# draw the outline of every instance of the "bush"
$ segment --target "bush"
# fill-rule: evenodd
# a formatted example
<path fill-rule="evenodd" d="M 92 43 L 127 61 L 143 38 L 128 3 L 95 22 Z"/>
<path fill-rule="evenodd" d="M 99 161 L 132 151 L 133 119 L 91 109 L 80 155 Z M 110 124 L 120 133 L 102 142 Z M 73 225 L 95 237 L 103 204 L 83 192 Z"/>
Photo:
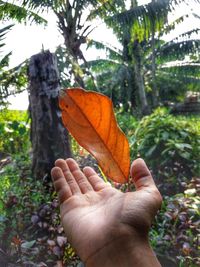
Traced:
<path fill-rule="evenodd" d="M 115 113 L 116 115 L 117 122 L 119 126 L 122 130 L 127 136 L 128 137 L 133 135 L 139 123 L 138 119 L 133 116 L 129 113 L 125 113 L 120 110 Z"/>
<path fill-rule="evenodd" d="M 175 262 L 176 266 L 180 266 L 191 267 L 199 266 L 200 262 L 199 253 L 198 255 L 199 247 L 199 222 L 200 210 L 199 212 L 200 199 L 199 195 L 200 191 L 200 179 L 196 178 L 191 180 L 184 193 L 178 194 L 172 197 L 164 197 L 164 199 L 161 212 L 159 214 L 150 232 L 150 237 L 151 243 L 153 247 L 157 254 L 168 258 Z"/>
<path fill-rule="evenodd" d="M 0 225 L 1 226 L 2 219 L 9 222 L 9 224 L 3 226 L 11 228 L 14 232 L 19 226 L 18 224 L 20 220 L 20 228 L 28 222 L 27 216 L 44 200 L 50 199 L 49 198 L 48 194 L 45 194 L 45 189 L 41 186 L 42 182 L 35 180 L 31 177 L 30 158 L 27 152 L 27 155 L 23 155 L 21 154 L 14 157 L 13 158 L 8 164 L 1 169 L 0 198 L 0 212 L 1 216 Z M 10 232 L 7 237 L 7 241 L 9 241 Z M 1 230 L 5 227 L 0 227 L 0 232 L 1 235 Z"/>
<path fill-rule="evenodd" d="M 200 148 L 200 121 L 196 118 L 176 117 L 168 114 L 166 110 L 158 108 L 152 115 L 143 118 L 136 129 L 134 136 L 130 137 L 131 149 L 132 147 L 131 153 L 133 158 L 140 156 L 145 159 L 147 163 L 157 178 L 157 182 L 164 183 L 168 192 L 173 193 L 177 192 L 177 190 L 181 190 L 181 183 L 196 175 L 200 175 L 200 166 L 199 162 Z M 162 186 L 161 191 L 164 189 Z"/>
<path fill-rule="evenodd" d="M 29 154 L 25 155 L 20 155 L 16 156 L 0 169 L 1 172 L 0 195 L 0 266 L 8 265 L 17 267 L 22 266 L 47 266 L 51 267 L 55 266 L 56 262 L 61 264 L 65 262 L 68 266 L 76 266 L 79 260 L 74 251 L 69 244 L 64 234 L 64 230 L 60 223 L 59 206 L 58 202 L 55 198 L 55 194 L 52 187 L 47 186 L 46 181 L 42 181 L 34 180 L 31 176 L 31 165 Z M 74 262 L 74 265 L 70 264 Z"/>
<path fill-rule="evenodd" d="M 27 123 L 28 119 L 28 117 L 27 112 L 19 111 L 14 111 L 8 110 L 4 109 L 6 110 L 1 111 L 0 120 L 0 153 L 5 154 L 12 154 L 21 152 L 26 150 L 29 144 L 29 124 Z"/>

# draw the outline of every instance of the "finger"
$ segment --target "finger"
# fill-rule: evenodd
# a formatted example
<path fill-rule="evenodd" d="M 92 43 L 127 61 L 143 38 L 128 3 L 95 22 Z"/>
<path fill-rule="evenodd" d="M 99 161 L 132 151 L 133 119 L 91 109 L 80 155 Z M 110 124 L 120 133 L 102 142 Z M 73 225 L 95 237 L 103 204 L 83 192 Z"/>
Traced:
<path fill-rule="evenodd" d="M 131 168 L 131 176 L 136 188 L 136 190 L 140 190 L 149 187 L 156 187 L 153 179 L 150 172 L 143 159 L 139 158 L 134 161 L 133 162 Z"/>
<path fill-rule="evenodd" d="M 93 191 L 93 188 L 84 174 L 80 169 L 76 161 L 71 158 L 70 158 L 66 160 L 68 166 L 79 187 L 82 193 L 87 193 L 89 191 Z"/>
<path fill-rule="evenodd" d="M 65 160 L 61 159 L 58 159 L 57 161 L 56 159 L 55 166 L 59 167 L 62 171 L 66 180 L 66 182 L 68 183 L 68 187 L 69 186 L 72 193 L 73 194 L 77 194 L 81 193 L 81 191 L 76 181 L 67 164 Z"/>
<path fill-rule="evenodd" d="M 83 170 L 84 173 L 91 185 L 95 191 L 99 191 L 103 189 L 109 185 L 110 187 L 110 184 L 105 183 L 91 167 L 85 167 Z"/>
<path fill-rule="evenodd" d="M 150 220 L 151 222 L 158 210 L 161 206 L 162 200 L 162 198 L 155 184 L 151 174 L 143 159 L 139 158 L 132 163 L 131 170 L 131 175 L 137 191 L 141 190 L 143 193 L 147 194 L 145 198 L 147 202 L 146 203 L 146 207 L 148 207 L 149 215 L 151 216 Z M 145 206 L 145 201 L 143 203 Z"/>
<path fill-rule="evenodd" d="M 56 192 L 57 191 L 59 198 L 60 203 L 62 203 L 66 200 L 72 196 L 72 193 L 69 186 L 66 181 L 66 180 L 62 171 L 59 167 L 55 167 L 51 170 L 51 174 L 53 181 Z"/>

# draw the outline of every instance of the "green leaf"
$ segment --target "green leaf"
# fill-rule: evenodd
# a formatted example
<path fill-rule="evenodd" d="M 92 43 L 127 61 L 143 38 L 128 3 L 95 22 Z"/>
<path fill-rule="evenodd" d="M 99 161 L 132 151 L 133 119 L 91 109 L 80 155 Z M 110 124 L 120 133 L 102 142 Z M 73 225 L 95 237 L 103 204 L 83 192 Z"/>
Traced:
<path fill-rule="evenodd" d="M 188 160 L 190 159 L 191 155 L 191 154 L 187 152 L 182 152 L 184 153 L 180 153 L 180 156 Z"/>
<path fill-rule="evenodd" d="M 184 150 L 185 148 L 192 149 L 192 146 L 188 144 L 184 143 L 178 144 L 180 143 L 176 144 L 175 143 L 175 147 L 181 150 Z"/>
<path fill-rule="evenodd" d="M 24 134 L 26 133 L 26 127 L 24 126 L 20 126 L 19 130 L 19 134 L 23 135 Z"/>
<path fill-rule="evenodd" d="M 14 122 L 10 123 L 10 127 L 15 130 L 18 130 L 19 126 L 20 123 L 16 121 L 12 121 Z"/>
<path fill-rule="evenodd" d="M 21 247 L 25 249 L 29 249 L 33 247 L 33 246 L 36 242 L 36 240 L 31 240 L 33 241 L 29 241 L 22 243 Z"/>
<path fill-rule="evenodd" d="M 146 157 L 150 157 L 156 149 L 157 147 L 157 145 L 155 145 L 149 149 L 145 154 Z"/>
<path fill-rule="evenodd" d="M 162 132 L 162 139 L 164 140 L 168 140 L 169 136 L 169 133 L 168 132 L 164 132 L 163 134 Z"/>

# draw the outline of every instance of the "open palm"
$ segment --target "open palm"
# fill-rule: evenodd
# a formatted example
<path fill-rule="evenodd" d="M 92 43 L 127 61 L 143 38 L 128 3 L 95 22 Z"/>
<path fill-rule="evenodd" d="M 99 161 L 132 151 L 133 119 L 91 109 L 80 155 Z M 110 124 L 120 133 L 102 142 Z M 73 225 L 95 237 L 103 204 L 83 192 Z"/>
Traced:
<path fill-rule="evenodd" d="M 91 167 L 85 167 L 82 172 L 77 163 L 72 159 L 64 160 L 60 159 L 55 162 L 56 167 L 52 169 L 52 176 L 54 181 L 54 185 L 59 195 L 62 223 L 67 236 L 70 242 L 84 262 L 98 254 L 98 256 L 111 253 L 113 243 L 118 242 L 126 246 L 128 238 L 136 242 L 141 242 L 147 238 L 148 230 L 155 215 L 161 203 L 161 197 L 143 160 L 139 159 L 132 164 L 131 171 L 132 178 L 136 188 L 135 192 L 122 193 L 103 181 Z"/>

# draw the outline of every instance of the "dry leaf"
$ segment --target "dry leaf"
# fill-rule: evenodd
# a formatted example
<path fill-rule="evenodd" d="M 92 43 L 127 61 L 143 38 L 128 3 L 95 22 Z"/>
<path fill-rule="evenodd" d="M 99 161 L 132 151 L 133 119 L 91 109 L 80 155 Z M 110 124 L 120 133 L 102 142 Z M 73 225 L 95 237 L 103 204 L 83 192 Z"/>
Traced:
<path fill-rule="evenodd" d="M 107 97 L 98 93 L 89 91 L 79 88 L 72 89 L 67 89 L 62 92 L 59 98 L 59 105 L 62 111 L 62 118 L 64 126 L 66 127 L 79 144 L 91 153 L 97 160 L 99 165 L 106 176 L 116 182 L 123 183 L 128 181 L 130 164 L 129 146 L 127 138 L 125 136 L 118 126 L 115 117 L 111 100 Z"/>

